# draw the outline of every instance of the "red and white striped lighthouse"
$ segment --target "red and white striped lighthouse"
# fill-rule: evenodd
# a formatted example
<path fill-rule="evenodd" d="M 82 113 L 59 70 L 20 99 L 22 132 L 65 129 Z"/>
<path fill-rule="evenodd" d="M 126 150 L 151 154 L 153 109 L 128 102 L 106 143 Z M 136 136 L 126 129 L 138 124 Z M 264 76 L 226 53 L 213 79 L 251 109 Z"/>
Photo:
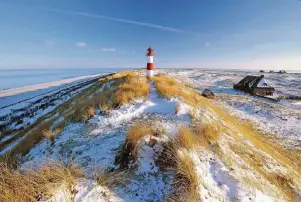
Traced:
<path fill-rule="evenodd" d="M 152 48 L 150 46 L 147 50 L 147 69 L 146 76 L 150 77 L 154 76 L 154 52 Z"/>

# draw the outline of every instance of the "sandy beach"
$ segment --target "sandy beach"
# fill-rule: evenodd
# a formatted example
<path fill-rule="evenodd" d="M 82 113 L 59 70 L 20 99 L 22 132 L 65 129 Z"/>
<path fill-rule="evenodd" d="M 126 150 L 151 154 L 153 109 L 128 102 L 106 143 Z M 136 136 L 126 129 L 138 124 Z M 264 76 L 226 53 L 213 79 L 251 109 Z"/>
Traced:
<path fill-rule="evenodd" d="M 5 90 L 0 91 L 0 98 L 3 97 L 11 96 L 20 94 L 28 92 L 33 91 L 44 89 L 55 86 L 59 86 L 59 85 L 71 83 L 73 82 L 96 77 L 103 75 L 105 74 L 95 74 L 93 75 L 83 76 L 72 78 L 66 79 L 50 82 L 34 85 L 26 86 L 18 88 L 11 89 Z"/>

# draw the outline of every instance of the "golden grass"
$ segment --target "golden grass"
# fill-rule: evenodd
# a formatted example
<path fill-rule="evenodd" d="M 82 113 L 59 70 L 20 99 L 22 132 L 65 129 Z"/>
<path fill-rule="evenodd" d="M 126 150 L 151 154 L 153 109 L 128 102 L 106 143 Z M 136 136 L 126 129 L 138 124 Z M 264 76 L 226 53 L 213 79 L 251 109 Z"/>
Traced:
<path fill-rule="evenodd" d="M 130 128 L 129 129 L 126 134 L 126 140 L 124 145 L 120 154 L 116 159 L 117 163 L 119 163 L 121 168 L 127 168 L 130 161 L 135 161 L 137 157 L 138 143 L 141 139 L 143 137 L 148 135 L 152 138 L 154 131 L 151 125 L 150 125 L 146 123 L 138 122 L 135 124 Z M 152 146 L 151 144 L 155 143 L 150 139 L 150 146 Z"/>
<path fill-rule="evenodd" d="M 17 131 L 15 136 L 0 144 L 0 150 L 2 150 L 10 144 L 20 138 L 25 136 L 9 153 L 12 160 L 18 154 L 25 155 L 29 150 L 31 148 L 41 140 L 44 136 L 42 132 L 44 130 L 48 130 L 57 118 L 53 118 L 54 114 L 59 114 L 64 117 L 64 121 L 62 124 L 62 128 L 69 122 L 80 122 L 89 120 L 95 112 L 94 108 L 99 108 L 106 112 L 111 109 L 118 107 L 122 103 L 129 102 L 141 96 L 147 96 L 149 92 L 149 86 L 146 79 L 144 77 L 140 77 L 134 72 L 121 72 L 119 73 L 110 75 L 101 79 L 92 86 L 84 90 L 77 95 L 66 102 L 59 106 L 52 112 L 38 119 L 36 123 L 22 130 Z M 135 90 L 134 96 L 131 96 L 130 93 L 121 96 L 121 100 L 118 96 L 121 88 L 124 88 L 126 92 L 131 92 Z M 112 82 L 114 87 L 109 87 L 106 85 L 100 93 L 99 90 L 105 82 Z M 115 102 L 116 99 L 119 103 Z"/>
<path fill-rule="evenodd" d="M 163 127 L 157 127 L 154 131 L 154 136 L 158 136 L 165 135 L 167 132 L 165 128 Z"/>
<path fill-rule="evenodd" d="M 143 98 L 147 97 L 150 91 L 150 87 L 145 77 L 133 76 L 129 76 L 129 75 L 124 78 L 123 77 L 123 82 L 117 86 L 117 90 L 114 94 L 114 102 L 118 105 L 125 104 L 130 102 L 139 97 Z"/>
<path fill-rule="evenodd" d="M 169 170 L 174 173 L 174 177 L 172 185 L 173 188 L 166 198 L 167 201 L 176 202 L 180 202 L 185 201 L 190 202 L 195 202 L 200 201 L 199 190 L 199 180 L 196 172 L 195 165 L 190 155 L 186 151 L 180 152 L 179 151 L 180 146 L 177 141 L 171 140 L 163 145 L 163 151 L 161 152 L 159 157 L 156 161 L 156 163 L 163 172 Z"/>
<path fill-rule="evenodd" d="M 105 112 L 105 113 L 109 113 L 108 112 L 111 108 L 110 104 L 103 102 L 104 103 L 100 103 L 98 106 L 98 110 L 99 109 Z"/>
<path fill-rule="evenodd" d="M 210 145 L 217 144 L 219 139 L 220 131 L 219 124 L 217 122 L 208 124 L 197 123 L 194 129 L 194 133 L 198 136 L 198 141 L 200 145 L 208 147 Z"/>
<path fill-rule="evenodd" d="M 16 159 L 15 160 L 16 155 L 20 154 L 23 155 L 27 154 L 30 149 L 31 148 L 35 146 L 43 137 L 43 135 L 42 131 L 44 130 L 48 130 L 53 123 L 55 119 L 51 119 L 46 122 L 41 123 L 41 122 L 38 121 L 37 124 L 25 129 L 19 133 L 17 134 L 21 137 L 26 135 L 26 138 L 22 139 L 8 154 L 9 154 L 10 158 L 9 157 L 10 163 L 14 163 Z"/>
<path fill-rule="evenodd" d="M 153 129 L 151 125 L 146 123 L 138 122 L 130 128 L 126 134 L 126 143 L 128 146 L 131 145 L 133 146 L 133 149 L 135 149 L 138 142 L 141 138 L 147 135 L 152 135 L 153 133 Z"/>
<path fill-rule="evenodd" d="M 173 85 L 168 85 L 172 79 L 168 77 L 160 75 L 153 78 L 153 80 L 158 91 L 161 95 L 168 98 L 175 97 L 179 97 L 183 99 L 187 104 L 192 103 L 193 106 L 200 106 L 209 110 L 219 117 L 221 121 L 227 123 L 227 129 L 236 139 L 242 138 L 246 138 L 257 148 L 265 152 L 273 158 L 280 162 L 284 166 L 289 166 L 293 168 L 301 175 L 301 169 L 297 169 L 295 160 L 300 159 L 299 154 L 295 154 L 294 152 L 291 152 L 278 143 L 269 139 L 265 135 L 259 134 L 252 124 L 248 123 L 241 122 L 237 117 L 232 116 L 227 113 L 221 108 L 212 103 L 210 100 L 204 98 L 198 93 L 182 84 L 175 81 Z"/>
<path fill-rule="evenodd" d="M 189 150 L 193 150 L 197 145 L 198 147 L 198 137 L 189 129 L 185 127 L 180 127 L 178 130 L 177 141 L 180 147 L 181 147 L 185 148 Z"/>
<path fill-rule="evenodd" d="M 255 128 L 252 123 L 247 122 L 243 122 L 237 117 L 230 115 L 221 108 L 217 106 L 213 101 L 203 98 L 200 94 L 178 82 L 171 82 L 171 78 L 161 75 L 159 75 L 152 79 L 160 95 L 168 98 L 177 97 L 182 99 L 186 103 L 190 105 L 196 109 L 200 107 L 211 113 L 221 121 L 210 125 L 196 125 L 193 131 L 199 138 L 199 144 L 204 146 L 215 145 L 219 147 L 227 146 L 222 144 L 229 144 L 225 137 L 223 143 L 220 143 L 220 138 L 222 133 L 227 135 L 231 142 L 234 142 L 236 146 L 240 148 L 240 153 L 236 150 L 233 151 L 238 154 L 255 172 L 262 176 L 269 182 L 277 187 L 285 196 L 287 201 L 288 200 L 294 201 L 293 191 L 301 193 L 300 187 L 297 183 L 301 178 L 301 162 L 300 153 L 287 149 L 278 142 Z M 281 174 L 273 172 L 263 166 L 268 161 L 275 161 L 283 168 L 288 170 L 289 176 L 287 179 Z M 236 161 L 236 159 L 229 160 L 227 156 L 218 150 L 214 151 L 223 159 L 228 159 L 229 162 Z M 196 115 L 191 116 L 196 122 L 200 118 Z"/>
<path fill-rule="evenodd" d="M 17 131 L 15 135 L 6 142 L 0 144 L 0 150 L 3 150 L 7 146 L 13 142 L 18 140 L 19 138 L 24 137 L 12 150 L 8 153 L 12 162 L 14 162 L 15 156 L 19 154 L 23 155 L 27 154 L 30 149 L 35 145 L 41 141 L 44 136 L 42 131 L 49 129 L 55 121 L 54 115 L 59 114 L 64 117 L 64 121 L 59 124 L 58 128 L 64 128 L 65 124 L 69 121 L 81 121 L 81 115 L 78 109 L 85 107 L 81 102 L 85 102 L 90 94 L 95 92 L 101 87 L 100 83 L 96 83 L 92 86 L 84 90 L 77 95 L 66 102 L 59 106 L 52 112 L 40 118 L 33 124 L 26 128 L 22 130 Z M 77 119 L 73 118 L 77 116 Z"/>
<path fill-rule="evenodd" d="M 110 187 L 108 188 L 113 188 L 117 186 L 124 185 L 127 183 L 128 179 L 128 172 L 126 171 L 118 170 L 116 171 L 106 172 L 102 170 L 96 170 L 94 173 L 94 178 L 98 185 L 103 186 Z"/>
<path fill-rule="evenodd" d="M 88 108 L 83 111 L 85 111 L 84 114 L 81 114 L 81 120 L 84 122 L 86 122 L 90 119 L 95 115 L 95 108 L 92 106 L 88 107 Z"/>
<path fill-rule="evenodd" d="M 295 193 L 295 191 L 293 187 L 292 187 L 294 184 L 290 176 L 286 176 L 278 173 L 265 173 L 267 180 L 273 184 L 285 194 L 287 200 L 290 201 L 298 202 L 299 201 Z"/>
<path fill-rule="evenodd" d="M 53 130 L 45 129 L 42 131 L 43 136 L 47 139 L 52 141 L 52 143 L 54 143 L 55 137 L 55 136 L 61 132 L 63 130 L 59 128 L 57 128 Z"/>
<path fill-rule="evenodd" d="M 261 154 L 257 151 L 246 145 L 237 144 L 231 143 L 230 146 L 232 150 L 233 151 L 248 165 L 249 165 L 252 170 L 252 171 L 256 171 L 258 173 L 265 179 L 270 183 L 275 186 L 282 192 L 284 196 L 287 201 L 298 201 L 296 197 L 295 192 L 296 191 L 293 186 L 296 184 L 294 182 L 291 178 L 291 176 L 282 174 L 277 172 L 278 171 L 270 171 L 265 168 L 266 157 L 262 154 Z M 252 182 L 248 184 L 252 186 L 257 182 Z M 264 191 L 265 187 L 259 187 Z M 258 185 L 254 185 L 257 186 L 258 188 Z"/>
<path fill-rule="evenodd" d="M 17 202 L 38 201 L 44 197 L 51 196 L 51 190 L 55 187 L 59 188 L 62 185 L 66 185 L 70 189 L 71 189 L 77 177 L 82 177 L 84 176 L 81 170 L 77 167 L 72 164 L 64 164 L 56 162 L 49 162 L 34 170 L 30 169 L 15 170 L 7 165 L 5 162 L 0 162 L 0 201 L 11 202 L 19 201 Z"/>
<path fill-rule="evenodd" d="M 181 127 L 178 129 L 177 142 L 178 146 L 185 148 L 189 150 L 193 150 L 197 147 L 204 146 L 204 147 L 208 147 L 218 143 L 219 135 L 220 135 L 220 131 L 219 127 L 212 123 L 213 124 L 205 124 L 197 122 L 195 126 L 190 128 L 185 127 Z"/>
<path fill-rule="evenodd" d="M 90 106 L 87 110 L 87 113 L 89 117 L 93 117 L 95 114 L 95 108 Z"/>
<path fill-rule="evenodd" d="M 170 197 L 176 200 L 176 201 L 180 201 L 195 202 L 200 201 L 199 196 L 199 183 L 198 176 L 196 172 L 194 163 L 190 156 L 187 153 L 177 154 L 177 162 L 175 170 L 176 178 L 175 176 L 176 180 L 173 186 L 177 187 L 176 190 L 177 193 L 172 197 Z"/>
<path fill-rule="evenodd" d="M 152 80 L 160 96 L 170 99 L 173 97 L 178 97 L 183 99 L 183 101 L 192 106 L 194 106 L 197 104 L 197 100 L 192 90 L 184 85 L 169 77 L 160 75 L 158 75 L 154 77 L 153 76 Z"/>

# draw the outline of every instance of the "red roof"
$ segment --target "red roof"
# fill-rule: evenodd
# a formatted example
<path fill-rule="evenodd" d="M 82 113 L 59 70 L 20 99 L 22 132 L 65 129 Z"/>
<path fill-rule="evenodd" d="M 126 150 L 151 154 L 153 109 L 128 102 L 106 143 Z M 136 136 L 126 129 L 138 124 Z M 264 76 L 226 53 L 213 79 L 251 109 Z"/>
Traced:
<path fill-rule="evenodd" d="M 147 49 L 147 56 L 153 56 L 154 54 L 153 55 L 153 50 L 151 46 Z"/>

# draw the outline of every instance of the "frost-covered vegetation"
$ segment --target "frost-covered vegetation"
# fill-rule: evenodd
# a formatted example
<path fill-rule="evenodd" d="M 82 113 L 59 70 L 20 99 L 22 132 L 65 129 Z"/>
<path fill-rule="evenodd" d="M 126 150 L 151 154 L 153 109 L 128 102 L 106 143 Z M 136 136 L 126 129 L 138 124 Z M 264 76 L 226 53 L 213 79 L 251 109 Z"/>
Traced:
<path fill-rule="evenodd" d="M 144 70 L 133 72 L 122 72 L 103 78 L 41 119 L 34 125 L 23 131 L 22 139 L 5 157 L 12 160 L 3 160 L 0 169 L 0 174 L 4 176 L 0 181 L 0 200 L 9 201 L 26 201 L 30 200 L 49 201 L 198 201 L 299 201 L 301 192 L 301 155 L 296 151 L 285 147 L 267 131 L 258 128 L 254 122 L 241 120 L 236 114 L 229 114 L 220 101 L 210 100 L 201 96 L 200 92 L 167 75 L 159 74 L 150 79 L 146 79 Z M 6 164 L 19 163 L 14 169 Z M 49 164 L 49 159 L 55 166 Z M 16 191 L 16 198 L 12 197 Z"/>

